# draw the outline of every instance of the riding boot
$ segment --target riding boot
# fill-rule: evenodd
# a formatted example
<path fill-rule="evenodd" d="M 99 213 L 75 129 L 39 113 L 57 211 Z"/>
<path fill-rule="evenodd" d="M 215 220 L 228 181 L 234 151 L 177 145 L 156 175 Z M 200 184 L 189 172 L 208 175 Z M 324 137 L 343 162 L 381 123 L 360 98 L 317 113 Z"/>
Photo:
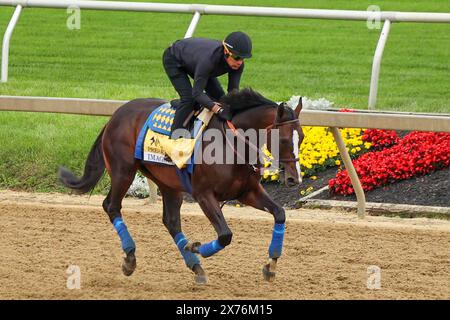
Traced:
<path fill-rule="evenodd" d="M 192 111 L 193 111 L 192 104 L 181 104 L 177 110 L 176 108 L 176 111 L 171 129 L 171 136 L 176 129 L 180 129 L 182 128 L 187 130 L 187 127 L 183 126 L 184 121 L 185 121 Z"/>

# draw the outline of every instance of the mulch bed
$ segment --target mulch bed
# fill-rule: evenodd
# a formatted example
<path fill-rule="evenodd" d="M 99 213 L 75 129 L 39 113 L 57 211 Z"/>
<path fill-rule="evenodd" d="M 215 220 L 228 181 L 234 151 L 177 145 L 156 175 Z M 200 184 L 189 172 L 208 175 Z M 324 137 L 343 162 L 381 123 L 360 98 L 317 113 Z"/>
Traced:
<path fill-rule="evenodd" d="M 431 206 L 450 207 L 450 168 L 446 168 L 427 175 L 397 182 L 381 187 L 365 193 L 367 202 L 390 203 Z M 317 175 L 317 180 L 312 180 L 309 178 L 304 178 L 301 187 L 288 188 L 284 184 L 276 183 L 269 183 L 263 184 L 266 190 L 276 202 L 288 208 L 295 208 L 298 200 L 302 197 L 299 190 L 304 190 L 311 186 L 315 191 L 327 185 L 329 180 L 336 175 L 337 169 L 332 168 Z M 327 190 L 312 198 L 313 199 L 324 199 L 346 201 L 356 201 L 356 195 L 346 196 L 341 196 L 333 195 Z"/>
<path fill-rule="evenodd" d="M 423 176 L 419 176 L 406 180 L 398 181 L 373 190 L 365 193 L 367 203 L 368 202 L 403 204 L 430 206 L 450 207 L 450 168 L 446 168 Z M 287 208 L 294 208 L 298 207 L 298 199 L 305 196 L 300 195 L 300 190 L 305 190 L 309 187 L 313 187 L 313 192 L 323 187 L 328 185 L 328 181 L 336 176 L 337 168 L 331 168 L 317 174 L 317 180 L 313 180 L 309 178 L 304 178 L 301 187 L 289 188 L 283 184 L 277 183 L 267 183 L 263 185 L 272 198 L 277 202 Z M 356 195 L 344 196 L 331 194 L 328 189 L 310 199 L 320 199 L 346 201 L 356 201 Z M 402 138 L 407 135 L 411 131 L 396 131 L 398 136 Z"/>

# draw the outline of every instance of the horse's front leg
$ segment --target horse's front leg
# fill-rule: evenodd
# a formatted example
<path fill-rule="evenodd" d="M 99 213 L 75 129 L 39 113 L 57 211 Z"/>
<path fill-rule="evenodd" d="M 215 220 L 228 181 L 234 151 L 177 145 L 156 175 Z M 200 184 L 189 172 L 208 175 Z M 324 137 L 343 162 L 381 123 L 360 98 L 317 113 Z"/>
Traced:
<path fill-rule="evenodd" d="M 217 253 L 231 243 L 232 237 L 232 233 L 227 224 L 220 207 L 219 203 L 212 193 L 208 192 L 207 193 L 194 195 L 203 211 L 213 226 L 218 236 L 217 239 L 205 244 L 195 243 L 191 243 L 186 246 L 185 249 L 195 253 L 201 254 L 202 257 L 209 257 Z"/>
<path fill-rule="evenodd" d="M 284 209 L 273 201 L 265 191 L 259 182 L 255 188 L 237 200 L 258 209 L 270 212 L 273 215 L 275 222 L 272 235 L 272 239 L 269 248 L 269 262 L 263 268 L 263 275 L 266 281 L 274 281 L 277 262 L 278 258 L 281 256 L 283 244 L 285 228 L 285 213 Z"/>

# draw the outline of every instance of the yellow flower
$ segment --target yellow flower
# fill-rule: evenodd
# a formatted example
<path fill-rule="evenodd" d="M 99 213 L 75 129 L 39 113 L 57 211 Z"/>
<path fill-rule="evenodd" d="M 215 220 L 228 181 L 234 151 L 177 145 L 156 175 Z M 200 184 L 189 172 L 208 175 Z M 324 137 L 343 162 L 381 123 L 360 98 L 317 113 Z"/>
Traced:
<path fill-rule="evenodd" d="M 300 193 L 301 195 L 305 195 L 306 191 L 305 193 L 305 190 L 301 190 Z"/>
<path fill-rule="evenodd" d="M 303 170 L 302 175 L 304 177 L 306 169 L 312 170 L 311 174 L 318 168 L 322 166 L 326 163 L 334 163 L 336 165 L 341 165 L 341 161 L 336 159 L 339 155 L 339 151 L 337 145 L 331 132 L 328 127 L 320 127 L 304 126 L 303 130 L 305 137 L 300 147 L 299 154 L 301 169 Z M 367 150 L 371 147 L 371 143 L 363 142 L 362 139 L 363 130 L 358 128 L 345 128 L 340 130 L 342 136 L 348 152 L 355 154 L 363 150 Z M 274 173 L 264 171 L 264 179 L 271 177 Z M 264 153 L 271 156 L 266 147 L 264 149 Z M 271 166 L 264 162 L 264 167 L 267 168 Z"/>
<path fill-rule="evenodd" d="M 316 180 L 317 178 L 317 176 L 311 176 L 311 178 L 310 176 L 311 180 Z"/>

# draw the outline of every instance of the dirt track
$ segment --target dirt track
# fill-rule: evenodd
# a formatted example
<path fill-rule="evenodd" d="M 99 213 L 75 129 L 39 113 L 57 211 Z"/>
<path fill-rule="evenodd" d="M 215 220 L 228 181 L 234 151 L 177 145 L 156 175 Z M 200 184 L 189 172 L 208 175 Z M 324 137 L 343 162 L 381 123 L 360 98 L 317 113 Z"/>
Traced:
<path fill-rule="evenodd" d="M 123 276 L 121 270 L 122 253 L 119 240 L 101 207 L 102 197 L 73 196 L 32 194 L 0 191 L 0 241 L 2 245 L 0 252 L 0 299 L 351 299 L 450 299 L 450 221 L 419 219 L 406 220 L 380 217 L 369 217 L 360 222 L 353 214 L 314 210 L 297 210 L 287 211 L 288 218 L 283 256 L 279 260 L 277 278 L 274 283 L 266 283 L 262 277 L 261 269 L 266 260 L 274 220 L 267 214 L 250 208 L 225 207 L 224 211 L 234 235 L 232 244 L 214 257 L 201 260 L 209 277 L 209 285 L 199 286 L 194 284 L 192 274 L 185 266 L 170 236 L 161 222 L 161 203 L 149 205 L 143 200 L 126 199 L 124 203 L 124 217 L 137 245 L 137 270 L 130 278 Z M 185 204 L 182 209 L 183 230 L 190 240 L 205 242 L 216 238 L 212 227 L 195 204 Z M 69 265 L 78 265 L 81 270 L 81 290 L 66 289 L 66 270 Z M 374 264 L 381 268 L 381 290 L 367 290 L 367 267 Z"/>

